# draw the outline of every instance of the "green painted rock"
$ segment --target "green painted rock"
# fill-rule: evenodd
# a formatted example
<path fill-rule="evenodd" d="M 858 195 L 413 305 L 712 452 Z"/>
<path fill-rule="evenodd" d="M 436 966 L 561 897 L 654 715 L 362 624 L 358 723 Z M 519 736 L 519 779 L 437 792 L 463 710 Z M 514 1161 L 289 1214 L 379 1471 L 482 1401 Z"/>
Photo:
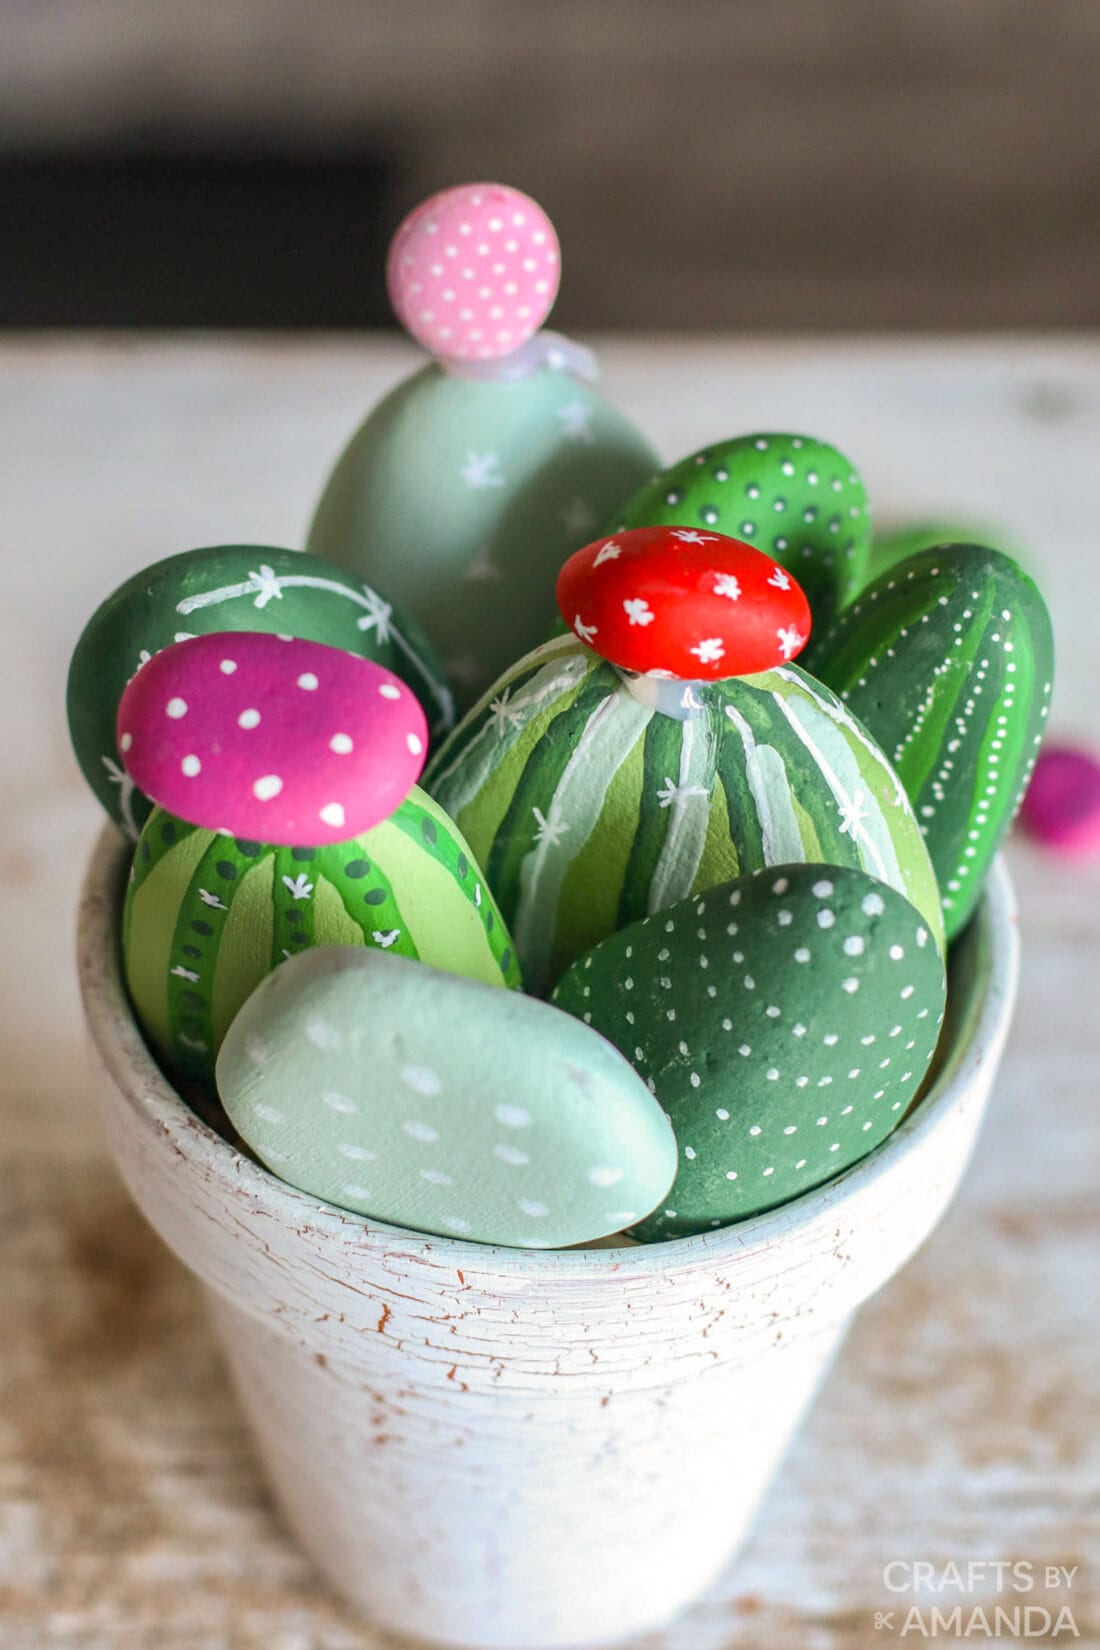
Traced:
<path fill-rule="evenodd" d="M 244 1006 L 227 1037 L 217 1064 L 218 1092 L 236 1128 L 264 1163 L 285 1181 L 339 1206 L 414 1230 L 516 1247 L 562 1247 L 606 1236 L 655 1208 L 676 1173 L 676 1146 L 668 1121 L 640 1078 L 617 1052 L 584 1025 L 543 1003 L 372 952 L 323 949 L 296 958 L 263 982 Z"/>
<path fill-rule="evenodd" d="M 111 817 L 135 838 L 152 805 L 127 776 L 116 746 L 115 719 L 124 688 L 146 660 L 174 642 L 194 635 L 228 631 L 279 633 L 335 646 L 381 664 L 407 683 L 422 704 L 434 738 L 453 724 L 453 703 L 437 657 L 419 629 L 368 586 L 333 565 L 295 551 L 264 546 L 221 546 L 189 551 L 165 559 L 126 580 L 98 609 L 80 636 L 70 667 L 67 695 L 69 723 L 74 750 L 87 781 Z"/>
<path fill-rule="evenodd" d="M 630 1058 L 672 1120 L 679 1146 L 679 1175 L 659 1211 L 632 1231 L 649 1242 L 722 1226 L 796 1197 L 855 1163 L 887 1136 L 904 1115 L 934 1054 L 945 1003 L 944 965 L 921 914 L 894 890 L 851 868 L 796 863 L 737 879 L 634 924 L 604 941 L 568 970 L 553 1000 L 601 1033 Z"/>
<path fill-rule="evenodd" d="M 513 381 L 482 381 L 450 375 L 433 363 L 402 383 L 375 408 L 352 438 L 326 485 L 309 533 L 308 548 L 376 582 L 416 617 L 439 649 L 463 709 L 520 653 L 542 639 L 559 568 L 570 553 L 591 539 L 658 463 L 650 447 L 628 421 L 588 386 L 550 369 Z"/>
<path fill-rule="evenodd" d="M 935 879 L 910 805 L 883 753 L 836 696 L 793 664 L 757 675 L 695 686 L 703 712 L 683 722 L 644 706 L 614 667 L 569 636 L 546 644 L 515 665 L 471 711 L 436 755 L 422 781 L 468 838 L 513 933 L 529 990 L 542 994 L 577 955 L 626 924 L 745 871 L 801 859 L 852 865 L 890 882 L 921 910 L 938 944 L 943 932 Z"/>
<path fill-rule="evenodd" d="M 665 524 L 709 527 L 766 551 L 795 575 L 806 594 L 817 623 L 851 599 L 863 584 L 871 537 L 871 522 L 865 487 L 850 461 L 833 446 L 805 436 L 765 432 L 715 444 L 683 459 L 647 482 L 606 530 Z"/>
<path fill-rule="evenodd" d="M 1045 603 L 1029 576 L 1001 552 L 974 545 L 950 545 L 922 552 L 882 574 L 833 625 L 810 642 L 811 665 L 865 724 L 889 756 L 914 805 L 939 883 L 948 938 L 961 931 L 978 901 L 984 876 L 1016 813 L 1040 747 L 1052 684 L 1053 638 Z"/>
<path fill-rule="evenodd" d="M 996 528 L 991 530 L 985 523 L 972 522 L 963 524 L 958 521 L 925 520 L 898 524 L 875 533 L 867 569 L 867 584 L 883 572 L 920 551 L 946 544 L 975 543 L 995 548 L 1017 560 L 1021 559 L 1019 548 L 1011 536 Z"/>
<path fill-rule="evenodd" d="M 408 957 L 493 985 L 519 986 L 520 978 L 509 935 L 466 842 L 442 810 L 415 786 L 393 816 L 354 840 L 321 848 L 279 848 L 194 827 L 158 809 L 149 817 L 139 841 L 125 906 L 123 944 L 127 985 L 145 1035 L 172 1070 L 186 1078 L 210 1078 L 216 1052 L 234 1015 L 258 983 L 290 956 L 315 946 L 348 945 Z"/>

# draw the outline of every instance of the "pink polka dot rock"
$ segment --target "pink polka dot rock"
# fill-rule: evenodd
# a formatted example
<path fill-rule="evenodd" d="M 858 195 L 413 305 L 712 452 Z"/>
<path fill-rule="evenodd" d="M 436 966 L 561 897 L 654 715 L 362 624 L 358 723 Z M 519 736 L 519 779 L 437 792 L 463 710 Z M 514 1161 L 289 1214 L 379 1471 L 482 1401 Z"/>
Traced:
<path fill-rule="evenodd" d="M 391 244 L 387 269 L 389 292 L 397 317 L 413 337 L 436 356 L 457 361 L 491 360 L 514 353 L 537 332 L 551 310 L 558 288 L 560 268 L 558 240 L 552 225 L 538 204 L 514 188 L 493 184 L 470 184 L 439 192 L 414 209 L 401 224 Z"/>
<path fill-rule="evenodd" d="M 320 846 L 353 838 L 389 817 L 415 784 L 424 762 L 428 739 L 425 715 L 410 689 L 383 666 L 323 644 L 259 633 L 222 632 L 188 639 L 152 657 L 129 684 L 118 707 L 118 745 L 129 774 L 147 796 L 182 819 L 202 827 L 283 846 Z"/>

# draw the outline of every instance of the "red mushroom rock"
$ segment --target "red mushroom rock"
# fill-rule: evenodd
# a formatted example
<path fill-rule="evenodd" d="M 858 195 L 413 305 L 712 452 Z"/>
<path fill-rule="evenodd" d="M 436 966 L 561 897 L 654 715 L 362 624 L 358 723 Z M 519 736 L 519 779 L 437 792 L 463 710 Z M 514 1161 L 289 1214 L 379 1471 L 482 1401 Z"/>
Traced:
<path fill-rule="evenodd" d="M 323 644 L 263 633 L 219 632 L 193 638 L 167 648 L 148 661 L 126 687 L 118 711 L 118 745 L 127 769 L 143 792 L 172 813 L 197 826 L 281 846 L 320 846 L 352 839 L 392 815 L 420 776 L 427 747 L 426 719 L 416 696 L 392 673 L 376 663 Z"/>
<path fill-rule="evenodd" d="M 583 547 L 566 562 L 557 580 L 557 600 L 564 618 L 577 637 L 610 662 L 631 673 L 690 681 L 710 681 L 761 672 L 794 659 L 809 639 L 811 619 L 808 601 L 790 572 L 763 551 L 724 535 L 674 525 L 626 530 Z"/>

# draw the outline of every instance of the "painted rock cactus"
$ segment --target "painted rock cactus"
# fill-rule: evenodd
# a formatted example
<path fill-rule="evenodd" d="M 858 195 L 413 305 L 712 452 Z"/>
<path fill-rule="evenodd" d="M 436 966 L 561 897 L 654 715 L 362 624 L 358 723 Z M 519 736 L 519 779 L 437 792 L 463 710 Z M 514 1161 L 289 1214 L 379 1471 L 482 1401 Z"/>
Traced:
<path fill-rule="evenodd" d="M 163 560 L 127 579 L 97 610 L 80 637 L 70 665 L 67 694 L 69 725 L 76 757 L 89 784 L 112 819 L 135 839 L 153 804 L 133 785 L 116 744 L 116 715 L 125 687 L 146 661 L 166 647 L 195 635 L 232 630 L 285 634 L 337 647 L 375 661 L 406 682 L 425 708 L 433 738 L 448 730 L 453 722 L 453 702 L 438 659 L 422 632 L 375 590 L 331 563 L 284 548 L 230 545 L 189 551 Z"/>
<path fill-rule="evenodd" d="M 177 643 L 152 658 L 125 690 L 118 713 L 118 746 L 127 770 L 149 797 L 189 822 L 206 828 L 288 846 L 338 843 L 372 828 L 394 812 L 419 777 L 428 747 L 425 716 L 413 693 L 391 672 L 373 662 L 319 643 L 252 633 L 225 632 Z"/>
<path fill-rule="evenodd" d="M 594 542 L 575 553 L 564 566 L 557 580 L 557 602 L 575 635 L 612 663 L 633 672 L 678 680 L 713 680 L 765 670 L 790 660 L 802 650 L 810 633 L 810 612 L 804 593 L 789 573 L 769 556 L 737 540 L 692 529 L 659 527 L 629 530 Z"/>
<path fill-rule="evenodd" d="M 871 520 L 865 488 L 854 466 L 837 448 L 807 436 L 768 432 L 750 434 L 712 445 L 677 462 L 648 481 L 611 521 L 615 529 L 669 524 L 714 530 L 751 543 L 792 571 L 808 596 L 816 624 L 844 605 L 863 585 L 871 539 Z"/>
<path fill-rule="evenodd" d="M 198 828 L 158 809 L 149 817 L 139 842 L 125 905 L 123 941 L 126 982 L 145 1035 L 172 1070 L 187 1078 L 210 1079 L 217 1050 L 234 1015 L 257 984 L 289 957 L 317 945 L 369 946 L 494 985 L 520 986 L 520 976 L 508 931 L 469 848 L 444 811 L 415 786 L 393 816 L 356 839 L 322 847 L 279 847 Z"/>
<path fill-rule="evenodd" d="M 514 354 L 539 330 L 553 306 L 560 279 L 559 244 L 552 224 L 537 202 L 512 187 L 483 183 L 456 186 L 433 195 L 408 214 L 394 235 L 387 261 L 387 285 L 394 313 L 410 335 L 433 355 L 451 362 L 492 360 Z"/>
<path fill-rule="evenodd" d="M 546 333 L 521 348 L 526 334 L 545 316 L 556 285 L 556 245 L 551 228 L 533 201 L 496 185 L 473 185 L 432 198 L 397 232 L 390 260 L 391 289 L 399 316 L 440 359 L 404 381 L 378 404 L 351 438 L 324 489 L 309 531 L 308 548 L 378 582 L 417 617 L 440 650 L 462 710 L 521 652 L 541 640 L 554 579 L 568 553 L 587 541 L 658 466 L 656 454 L 629 421 L 567 369 L 581 352 Z"/>
<path fill-rule="evenodd" d="M 1053 668 L 1053 638 L 1047 609 L 1031 578 L 1001 552 L 976 545 L 950 545 L 922 552 L 882 574 L 808 649 L 807 662 L 863 722 L 891 760 L 915 808 L 939 882 L 948 939 L 959 932 L 974 911 L 987 870 L 1014 817 L 1038 753 L 1049 705 Z"/>
<path fill-rule="evenodd" d="M 235 1127 L 272 1172 L 303 1190 L 371 1218 L 468 1241 L 534 1248 L 573 1245 L 606 1236 L 650 1211 L 666 1193 L 676 1171 L 676 1145 L 665 1114 L 625 1059 L 585 1025 L 536 1000 L 370 951 L 325 948 L 295 957 L 257 987 L 230 1028 L 217 1063 L 218 1090 Z"/>
<path fill-rule="evenodd" d="M 833 693 L 792 664 L 766 673 L 698 686 L 699 713 L 681 720 L 642 703 L 617 669 L 570 636 L 547 643 L 514 666 L 471 711 L 426 769 L 424 783 L 464 832 L 510 925 L 531 991 L 543 992 L 576 956 L 621 927 L 703 889 L 765 865 L 801 860 L 855 866 L 897 887 L 921 911 L 937 945 L 943 940 L 936 881 L 910 804 L 877 744 Z"/>
<path fill-rule="evenodd" d="M 894 890 L 852 868 L 793 863 L 728 882 L 621 930 L 573 965 L 557 987 L 553 1001 L 592 1026 L 628 1056 L 667 1112 L 677 1135 L 680 1158 L 678 1178 L 658 1212 L 632 1229 L 632 1236 L 651 1241 L 707 1230 L 785 1202 L 847 1168 L 884 1139 L 905 1114 L 935 1051 L 945 1000 L 944 964 L 922 916 Z"/>

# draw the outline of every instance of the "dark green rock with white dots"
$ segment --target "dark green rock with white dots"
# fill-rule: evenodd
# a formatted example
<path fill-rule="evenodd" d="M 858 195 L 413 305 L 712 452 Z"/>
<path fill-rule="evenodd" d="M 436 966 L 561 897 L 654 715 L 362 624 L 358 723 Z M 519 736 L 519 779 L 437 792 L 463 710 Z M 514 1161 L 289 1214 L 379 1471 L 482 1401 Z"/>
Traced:
<path fill-rule="evenodd" d="M 637 922 L 600 943 L 566 972 L 552 1000 L 600 1032 L 630 1059 L 670 1117 L 680 1149 L 678 1176 L 662 1208 L 631 1230 L 641 1241 L 657 1241 L 723 1226 L 788 1201 L 848 1168 L 880 1143 L 902 1119 L 931 1062 L 943 1017 L 946 987 L 944 965 L 921 914 L 896 891 L 855 869 L 794 863 L 738 878 Z"/>
<path fill-rule="evenodd" d="M 708 447 L 685 458 L 658 474 L 631 499 L 613 528 L 671 524 L 714 529 L 766 551 L 798 577 L 818 624 L 852 598 L 864 582 L 871 540 L 871 519 L 864 485 L 850 460 L 833 446 L 807 436 L 765 432 L 749 434 Z"/>
<path fill-rule="evenodd" d="M 440 807 L 416 787 L 391 817 L 349 842 L 319 847 L 279 847 L 200 829 L 158 809 L 148 818 L 139 841 L 124 911 L 123 946 L 127 985 L 145 1035 L 175 1075 L 202 1082 L 212 1079 L 215 1055 L 235 1014 L 260 981 L 290 957 L 316 946 L 353 945 L 419 960 L 490 985 L 520 986 L 520 977 L 511 938 L 464 838 Z"/>
<path fill-rule="evenodd" d="M 1049 707 L 1053 675 L 1053 636 L 1047 608 L 1032 579 L 1010 558 L 994 548 L 955 543 L 924 550 L 882 573 L 840 617 L 813 637 L 806 656 L 807 668 L 833 689 L 872 734 L 891 761 L 912 802 L 936 872 L 949 940 L 962 930 L 978 902 L 985 875 L 1015 816 L 1039 751 Z"/>

